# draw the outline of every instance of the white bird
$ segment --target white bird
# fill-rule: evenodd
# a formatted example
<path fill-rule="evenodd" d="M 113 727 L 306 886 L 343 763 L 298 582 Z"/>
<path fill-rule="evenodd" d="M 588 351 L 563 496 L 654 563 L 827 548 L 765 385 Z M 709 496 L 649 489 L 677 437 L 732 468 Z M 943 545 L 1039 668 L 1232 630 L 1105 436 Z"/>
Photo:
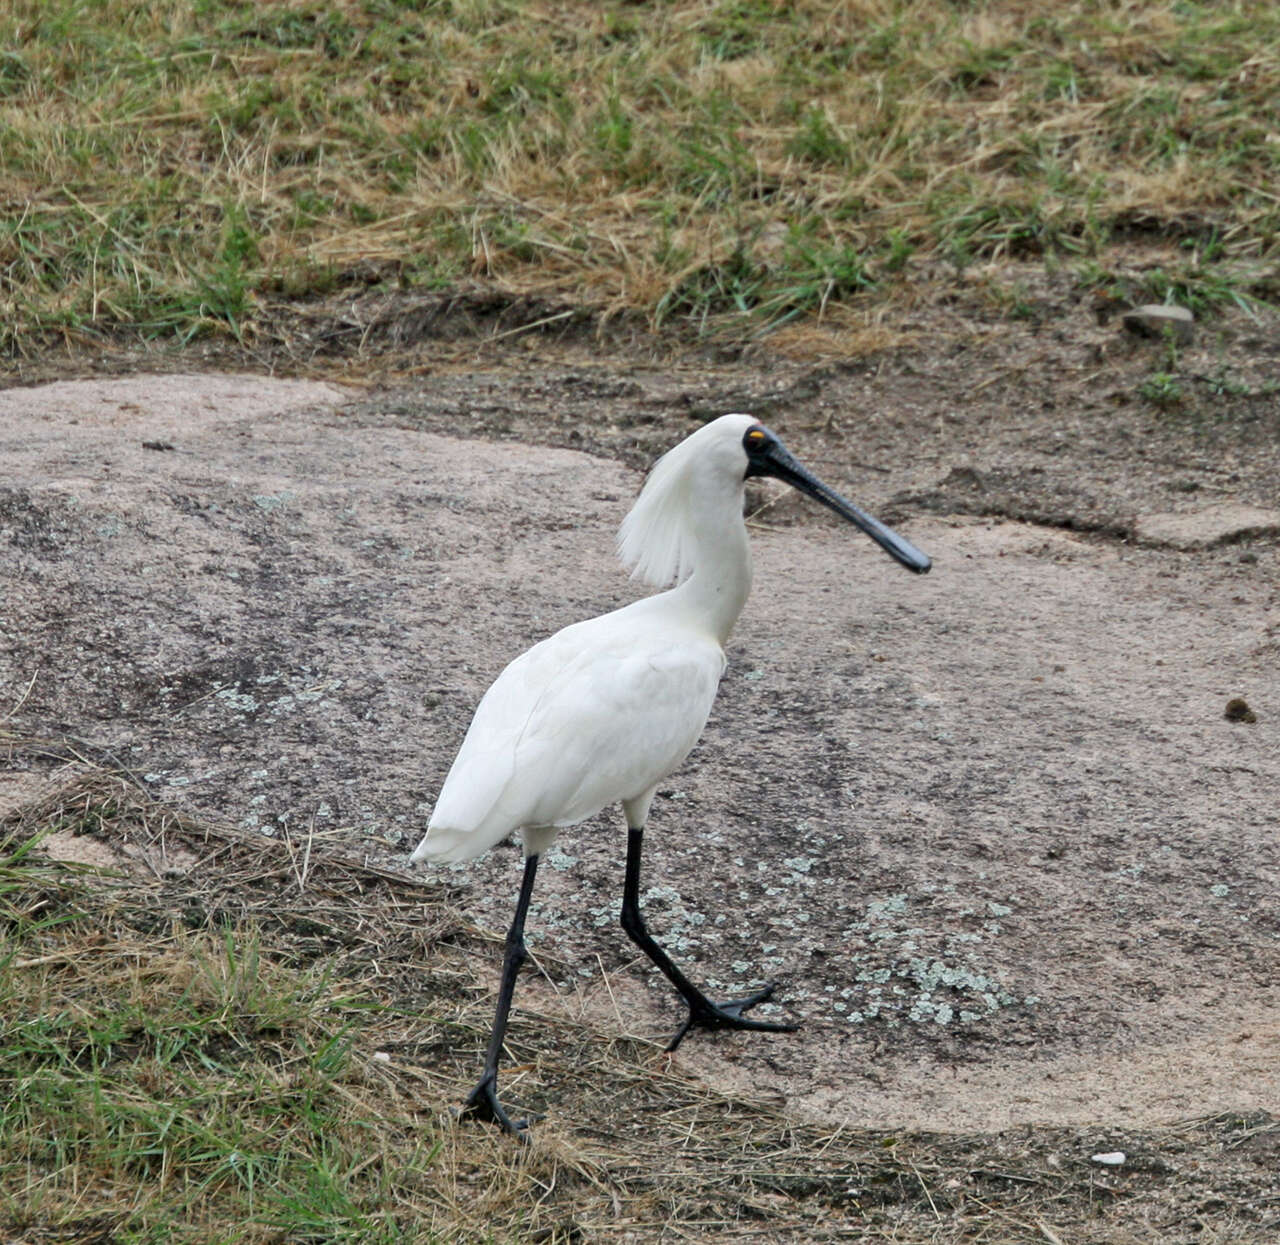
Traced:
<path fill-rule="evenodd" d="M 647 815 L 658 785 L 684 761 L 703 731 L 725 666 L 724 646 L 748 596 L 753 571 L 743 511 L 745 480 L 752 476 L 774 475 L 819 500 L 863 530 L 909 570 L 928 572 L 931 560 L 908 542 L 820 482 L 793 458 L 773 433 L 746 414 L 727 414 L 699 429 L 658 460 L 619 532 L 618 549 L 623 564 L 654 587 L 676 586 L 604 615 L 568 626 L 508 664 L 481 700 L 411 863 L 460 861 L 478 856 L 517 830 L 522 834 L 526 867 L 508 937 L 497 1010 L 482 1077 L 461 1109 L 519 1135 L 527 1122 L 512 1120 L 497 1098 L 497 1074 L 517 973 L 526 956 L 523 931 L 538 862 L 560 830 L 621 802 L 629 832 L 621 922 L 630 937 L 669 979 L 689 1007 L 689 1016 L 666 1049 L 674 1050 L 691 1027 L 792 1031 L 794 1025 L 753 1020 L 743 1013 L 772 994 L 772 984 L 746 998 L 717 1004 L 691 983 L 649 935 L 639 908 L 640 856 Z"/>

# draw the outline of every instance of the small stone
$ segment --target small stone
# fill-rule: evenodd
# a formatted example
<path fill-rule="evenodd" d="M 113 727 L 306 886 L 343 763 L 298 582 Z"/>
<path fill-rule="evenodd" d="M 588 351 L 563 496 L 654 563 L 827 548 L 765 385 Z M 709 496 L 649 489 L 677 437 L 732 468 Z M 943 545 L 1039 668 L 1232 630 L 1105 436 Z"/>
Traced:
<path fill-rule="evenodd" d="M 1139 336 L 1162 339 L 1170 330 L 1179 346 L 1189 344 L 1192 339 L 1194 330 L 1194 316 L 1188 309 L 1174 305 L 1144 305 L 1124 313 L 1123 322 L 1127 331 Z"/>
<path fill-rule="evenodd" d="M 1126 1153 L 1119 1151 L 1114 1152 L 1096 1153 L 1091 1156 L 1091 1161 L 1101 1165 L 1115 1167 L 1121 1166 L 1126 1160 Z"/>
<path fill-rule="evenodd" d="M 1257 716 L 1243 697 L 1233 697 L 1227 702 L 1223 716 L 1228 721 L 1252 724 L 1257 722 Z"/>

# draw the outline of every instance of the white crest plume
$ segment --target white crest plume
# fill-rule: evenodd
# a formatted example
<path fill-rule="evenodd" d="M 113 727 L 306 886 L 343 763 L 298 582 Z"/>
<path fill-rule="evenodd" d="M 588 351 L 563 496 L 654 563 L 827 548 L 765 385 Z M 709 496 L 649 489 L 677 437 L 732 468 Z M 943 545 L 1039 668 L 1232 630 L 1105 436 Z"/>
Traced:
<path fill-rule="evenodd" d="M 747 460 L 741 446 L 742 435 L 756 420 L 746 414 L 728 414 L 708 423 L 667 452 L 651 470 L 637 500 L 621 524 L 617 541 L 618 558 L 633 577 L 660 589 L 681 581 L 694 570 L 696 507 L 694 503 L 700 489 L 705 487 L 716 459 L 727 453 L 741 456 L 744 477 Z"/>

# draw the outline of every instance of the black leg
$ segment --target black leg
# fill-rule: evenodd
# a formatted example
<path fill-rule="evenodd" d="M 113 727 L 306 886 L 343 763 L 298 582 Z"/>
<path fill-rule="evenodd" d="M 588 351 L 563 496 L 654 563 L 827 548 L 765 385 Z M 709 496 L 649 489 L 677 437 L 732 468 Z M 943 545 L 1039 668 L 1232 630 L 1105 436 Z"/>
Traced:
<path fill-rule="evenodd" d="M 518 972 L 527 956 L 523 933 L 539 857 L 532 855 L 526 858 L 524 873 L 513 922 L 506 939 L 503 971 L 494 1023 L 488 1048 L 482 1077 L 465 1101 L 459 1113 L 461 1118 L 474 1117 L 494 1123 L 512 1135 L 521 1137 L 530 1120 L 513 1121 L 499 1102 L 497 1095 L 497 1073 Z"/>
<path fill-rule="evenodd" d="M 663 973 L 682 996 L 689 1008 L 689 1016 L 668 1045 L 667 1051 L 674 1051 L 691 1028 L 734 1028 L 776 1032 L 793 1032 L 799 1025 L 752 1020 L 743 1015 L 747 1010 L 770 997 L 775 987 L 771 983 L 758 992 L 745 998 L 716 1004 L 690 982 L 649 934 L 640 911 L 638 896 L 643 829 L 629 828 L 628 848 L 621 923 L 628 935 Z"/>

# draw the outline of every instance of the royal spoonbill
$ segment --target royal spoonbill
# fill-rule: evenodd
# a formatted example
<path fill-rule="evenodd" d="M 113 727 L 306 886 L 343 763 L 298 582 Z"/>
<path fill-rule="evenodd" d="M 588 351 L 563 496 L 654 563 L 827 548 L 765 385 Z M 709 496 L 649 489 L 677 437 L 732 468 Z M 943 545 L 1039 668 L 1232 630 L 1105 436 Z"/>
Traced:
<path fill-rule="evenodd" d="M 684 761 L 704 729 L 725 665 L 724 646 L 749 594 L 752 566 L 743 511 L 745 481 L 752 476 L 775 476 L 818 500 L 865 532 L 910 571 L 927 572 L 932 562 L 915 547 L 825 485 L 798 463 L 775 434 L 746 414 L 727 414 L 698 429 L 657 461 L 618 535 L 619 556 L 635 577 L 664 590 L 610 613 L 565 627 L 508 664 L 481 700 L 411 862 L 456 862 L 478 856 L 517 830 L 523 836 L 524 872 L 505 950 L 496 1014 L 481 1078 L 465 1101 L 461 1113 L 488 1120 L 519 1136 L 527 1121 L 514 1121 L 498 1100 L 497 1075 L 516 979 L 526 955 L 524 927 L 539 859 L 561 829 L 621 802 L 629 832 L 620 923 L 630 938 L 667 977 L 688 1006 L 688 1015 L 666 1049 L 674 1050 L 691 1028 L 793 1031 L 796 1025 L 751 1019 L 744 1013 L 772 995 L 772 984 L 743 999 L 714 1003 L 686 977 L 648 933 L 639 905 L 641 850 L 648 812 L 658 785 Z"/>

